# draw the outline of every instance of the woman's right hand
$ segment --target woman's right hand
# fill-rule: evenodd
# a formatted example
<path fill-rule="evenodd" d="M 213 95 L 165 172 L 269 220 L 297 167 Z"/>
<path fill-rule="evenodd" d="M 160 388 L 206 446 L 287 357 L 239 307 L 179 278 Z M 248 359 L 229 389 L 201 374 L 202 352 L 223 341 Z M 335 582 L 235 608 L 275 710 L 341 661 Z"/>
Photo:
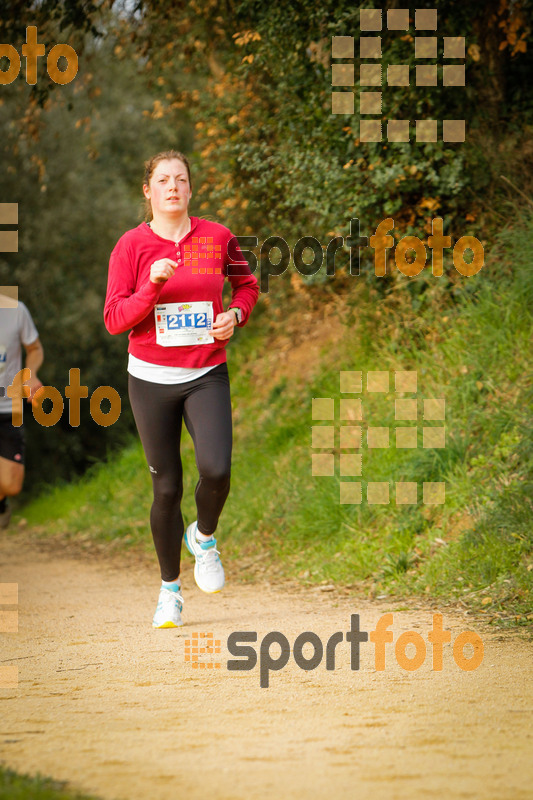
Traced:
<path fill-rule="evenodd" d="M 161 283 L 166 281 L 173 276 L 178 264 L 167 257 L 154 262 L 151 266 L 150 271 L 150 281 L 154 283 Z"/>

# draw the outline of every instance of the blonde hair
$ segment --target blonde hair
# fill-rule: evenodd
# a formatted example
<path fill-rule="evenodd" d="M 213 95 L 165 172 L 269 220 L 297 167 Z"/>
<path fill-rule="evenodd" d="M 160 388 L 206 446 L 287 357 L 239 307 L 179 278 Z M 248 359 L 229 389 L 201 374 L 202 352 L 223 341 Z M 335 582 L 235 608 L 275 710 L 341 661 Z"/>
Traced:
<path fill-rule="evenodd" d="M 143 185 L 149 186 L 149 182 L 158 163 L 164 160 L 178 159 L 186 166 L 190 188 L 192 188 L 190 166 L 187 157 L 181 152 L 172 149 L 158 153 L 146 161 L 144 165 L 145 169 Z M 145 221 L 149 221 L 153 218 L 151 202 L 148 198 L 145 198 L 144 210 L 145 212 Z"/>

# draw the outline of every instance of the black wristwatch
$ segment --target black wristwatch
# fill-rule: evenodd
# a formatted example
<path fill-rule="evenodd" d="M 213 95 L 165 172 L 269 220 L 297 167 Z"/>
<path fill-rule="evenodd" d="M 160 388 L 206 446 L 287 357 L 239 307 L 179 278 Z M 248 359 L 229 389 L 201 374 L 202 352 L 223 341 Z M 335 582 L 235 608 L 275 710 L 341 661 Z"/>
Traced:
<path fill-rule="evenodd" d="M 229 310 L 228 311 L 232 310 L 234 311 L 236 316 L 237 322 L 239 325 L 242 321 L 243 317 L 243 313 L 241 309 L 237 307 L 231 307 L 227 309 Z"/>

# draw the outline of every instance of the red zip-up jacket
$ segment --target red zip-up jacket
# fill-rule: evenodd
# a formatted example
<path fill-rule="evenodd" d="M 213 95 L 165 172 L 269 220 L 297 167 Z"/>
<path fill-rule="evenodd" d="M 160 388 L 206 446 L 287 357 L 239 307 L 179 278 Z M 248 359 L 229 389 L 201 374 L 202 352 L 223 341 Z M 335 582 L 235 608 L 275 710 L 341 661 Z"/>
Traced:
<path fill-rule="evenodd" d="M 161 346 L 156 343 L 154 305 L 174 302 L 213 301 L 213 320 L 223 311 L 222 298 L 223 284 L 226 276 L 232 285 L 231 305 L 238 306 L 243 312 L 242 326 L 246 323 L 259 296 L 259 285 L 237 245 L 231 248 L 228 256 L 228 243 L 234 234 L 222 224 L 190 216 L 191 230 L 177 243 L 159 236 L 144 222 L 135 228 L 126 232 L 118 241 L 110 256 L 107 292 L 104 309 L 104 319 L 107 330 L 114 335 L 130 330 L 128 351 L 141 360 L 165 366 L 194 367 L 214 366 L 226 361 L 225 341 L 216 340 L 212 343 L 184 346 Z M 168 258 L 178 263 L 175 273 L 167 282 L 157 284 L 150 281 L 150 266 L 161 258 Z M 228 276 L 228 264 L 232 268 Z"/>

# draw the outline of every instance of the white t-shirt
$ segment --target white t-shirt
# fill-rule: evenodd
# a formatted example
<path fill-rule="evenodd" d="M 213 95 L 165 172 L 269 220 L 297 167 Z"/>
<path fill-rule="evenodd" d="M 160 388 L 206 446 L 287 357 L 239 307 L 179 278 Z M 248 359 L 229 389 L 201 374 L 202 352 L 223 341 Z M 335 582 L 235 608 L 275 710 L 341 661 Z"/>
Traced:
<path fill-rule="evenodd" d="M 38 337 L 38 333 L 27 307 L 20 300 L 15 308 L 6 308 L 0 307 L 0 386 L 5 390 L 0 398 L 0 413 L 12 413 L 12 400 L 6 394 L 6 389 L 12 382 L 14 377 L 22 368 L 22 344 L 27 346 L 33 343 Z"/>
<path fill-rule="evenodd" d="M 130 353 L 128 363 L 128 372 L 135 377 L 150 382 L 164 384 L 171 384 L 184 383 L 195 379 L 205 374 L 217 365 L 198 368 L 167 366 L 153 364 L 137 358 Z"/>

